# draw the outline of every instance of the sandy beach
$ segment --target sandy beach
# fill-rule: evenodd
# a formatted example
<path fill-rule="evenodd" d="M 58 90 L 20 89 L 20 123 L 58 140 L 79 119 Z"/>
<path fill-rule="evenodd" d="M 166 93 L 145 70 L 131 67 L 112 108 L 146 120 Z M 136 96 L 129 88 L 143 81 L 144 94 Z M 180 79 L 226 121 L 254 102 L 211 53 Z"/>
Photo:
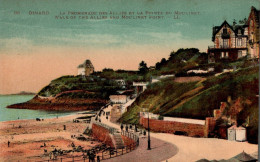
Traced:
<path fill-rule="evenodd" d="M 101 145 L 101 143 L 92 139 L 85 141 L 81 141 L 75 138 L 71 138 L 71 136 L 82 136 L 89 138 L 88 136 L 82 134 L 88 126 L 88 124 L 81 121 L 77 123 L 72 121 L 79 117 L 86 116 L 86 114 L 75 114 L 62 117 L 49 119 L 44 119 L 44 121 L 28 120 L 21 120 L 0 122 L 0 162 L 11 161 L 40 161 L 49 159 L 49 153 L 55 149 L 68 150 L 72 150 L 72 141 L 77 146 L 81 146 L 85 149 L 89 149 L 96 146 Z M 171 155 L 167 157 L 168 161 L 179 161 L 190 162 L 205 158 L 210 160 L 217 159 L 215 160 L 228 159 L 244 151 L 250 154 L 256 153 L 258 149 L 258 145 L 245 142 L 238 142 L 212 138 L 195 138 L 163 133 L 153 133 L 150 134 L 153 138 L 152 143 L 152 149 L 156 148 L 156 152 L 149 151 L 145 154 L 153 153 L 153 155 L 159 156 L 163 154 L 167 154 Z M 145 139 L 138 149 L 128 154 L 107 160 L 108 161 L 118 160 L 121 161 L 131 161 L 130 158 L 135 161 L 139 161 L 141 156 L 143 161 L 151 161 L 150 156 L 144 157 L 144 151 L 147 151 L 146 146 L 146 141 Z M 119 124 L 112 123 L 103 116 L 101 117 L 102 123 L 103 123 L 118 129 L 120 129 Z M 82 155 L 82 152 L 71 152 L 61 157 L 64 158 Z M 104 111 L 106 112 L 111 110 L 110 106 Z M 10 141 L 10 145 L 8 148 L 8 141 Z M 66 125 L 66 130 L 64 130 L 64 125 Z M 169 152 L 168 153 L 164 151 L 165 149 Z M 157 160 L 161 161 L 161 159 L 156 158 Z M 47 153 L 43 152 L 47 149 Z"/>
<path fill-rule="evenodd" d="M 49 153 L 55 149 L 68 150 L 72 150 L 72 141 L 76 146 L 81 146 L 85 149 L 89 149 L 93 147 L 102 144 L 92 140 L 86 141 L 82 141 L 71 137 L 73 136 L 77 137 L 82 136 L 86 138 L 90 138 L 83 134 L 88 125 L 88 124 L 80 120 L 76 123 L 73 122 L 73 120 L 79 117 L 86 116 L 86 114 L 74 114 L 67 116 L 49 119 L 45 119 L 40 121 L 36 121 L 35 119 L 25 120 L 20 120 L 0 122 L 0 162 L 11 161 L 32 161 L 49 160 Z M 72 152 L 67 154 L 67 156 L 74 156 L 81 153 L 74 153 Z M 63 129 L 65 124 L 66 130 Z M 10 142 L 9 147 L 8 146 L 8 141 Z M 47 152 L 43 151 L 47 149 Z"/>

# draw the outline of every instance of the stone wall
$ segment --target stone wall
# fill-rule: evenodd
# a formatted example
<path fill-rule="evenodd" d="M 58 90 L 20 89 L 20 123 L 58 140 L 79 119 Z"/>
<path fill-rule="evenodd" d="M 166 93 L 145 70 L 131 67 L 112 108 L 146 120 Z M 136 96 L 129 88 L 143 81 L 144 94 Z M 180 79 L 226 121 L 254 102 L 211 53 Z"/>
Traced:
<path fill-rule="evenodd" d="M 168 121 L 152 119 L 149 120 L 149 123 L 151 131 L 167 133 L 177 133 L 181 134 L 182 133 L 192 137 L 208 137 L 209 132 L 214 130 L 216 121 L 212 118 L 206 118 L 205 125 L 195 124 L 187 123 L 172 121 Z M 144 126 L 146 128 L 148 128 L 148 119 L 143 117 L 140 117 L 140 124 Z"/>
<path fill-rule="evenodd" d="M 96 139 L 97 139 L 103 143 L 104 143 L 109 146 L 114 148 L 115 147 L 112 140 L 112 136 L 110 135 L 109 130 L 97 124 L 93 123 L 92 128 L 92 136 Z"/>
<path fill-rule="evenodd" d="M 127 146 L 134 145 L 135 143 L 136 142 L 132 139 L 128 137 L 121 135 L 122 138 L 124 142 L 124 145 Z"/>

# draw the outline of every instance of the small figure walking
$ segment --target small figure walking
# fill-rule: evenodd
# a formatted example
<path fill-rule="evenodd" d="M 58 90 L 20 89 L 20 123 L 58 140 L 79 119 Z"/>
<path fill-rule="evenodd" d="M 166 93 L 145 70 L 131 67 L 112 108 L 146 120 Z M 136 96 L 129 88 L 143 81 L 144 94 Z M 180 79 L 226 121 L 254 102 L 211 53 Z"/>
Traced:
<path fill-rule="evenodd" d="M 122 123 L 121 126 L 121 131 L 122 131 L 124 127 Z"/>
<path fill-rule="evenodd" d="M 143 135 L 146 136 L 146 130 L 144 130 Z"/>
<path fill-rule="evenodd" d="M 8 141 L 8 148 L 10 145 L 10 141 Z"/>
<path fill-rule="evenodd" d="M 97 162 L 100 162 L 100 156 L 97 156 Z"/>

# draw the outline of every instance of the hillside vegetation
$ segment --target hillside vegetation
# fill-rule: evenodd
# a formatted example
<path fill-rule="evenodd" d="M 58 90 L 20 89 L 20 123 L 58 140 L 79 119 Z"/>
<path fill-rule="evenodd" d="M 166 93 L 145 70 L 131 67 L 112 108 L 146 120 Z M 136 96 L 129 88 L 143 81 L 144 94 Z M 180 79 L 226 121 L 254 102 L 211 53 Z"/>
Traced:
<path fill-rule="evenodd" d="M 144 108 L 149 108 L 149 111 L 164 116 L 180 117 L 202 119 L 213 115 L 213 109 L 219 109 L 221 102 L 226 102 L 229 95 L 234 100 L 240 97 L 244 108 L 239 114 L 239 120 L 240 124 L 245 123 L 248 117 L 250 119 L 249 128 L 249 133 L 257 133 L 258 119 L 258 100 L 257 96 L 259 91 L 258 80 L 259 82 L 258 67 L 247 67 L 233 72 L 227 73 L 217 76 L 213 76 L 201 81 L 181 83 L 174 82 L 174 78 L 169 78 L 153 84 L 149 85 L 146 91 L 139 96 L 136 101 L 120 119 L 121 122 L 138 124 L 139 120 L 139 112 Z M 250 101 L 249 105 L 244 104 L 246 100 Z M 256 135 L 250 137 L 256 137 Z"/>
<path fill-rule="evenodd" d="M 94 76 L 89 76 L 84 78 L 81 76 L 64 76 L 51 81 L 51 83 L 42 89 L 38 94 L 41 96 L 48 97 L 52 96 L 54 97 L 62 92 L 71 91 L 71 93 L 66 93 L 58 97 L 65 97 L 67 96 L 73 98 L 95 98 L 108 99 L 108 97 L 111 93 L 115 93 L 118 88 L 119 88 L 117 84 L 112 80 L 106 79 L 107 78 L 102 78 L 92 75 Z M 75 90 L 85 90 L 79 92 Z M 74 90 L 77 93 L 73 93 Z"/>

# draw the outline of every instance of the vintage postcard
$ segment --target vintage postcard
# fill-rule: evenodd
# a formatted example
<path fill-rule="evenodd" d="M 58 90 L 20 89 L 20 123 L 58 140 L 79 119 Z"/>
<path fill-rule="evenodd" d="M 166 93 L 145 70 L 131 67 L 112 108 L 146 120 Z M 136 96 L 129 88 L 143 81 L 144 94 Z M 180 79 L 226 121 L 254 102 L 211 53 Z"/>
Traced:
<path fill-rule="evenodd" d="M 85 162 L 89 161 L 128 162 L 231 162 L 258 161 L 259 93 L 259 46 L 260 0 L 96 0 L 0 0 L 0 162 Z"/>

